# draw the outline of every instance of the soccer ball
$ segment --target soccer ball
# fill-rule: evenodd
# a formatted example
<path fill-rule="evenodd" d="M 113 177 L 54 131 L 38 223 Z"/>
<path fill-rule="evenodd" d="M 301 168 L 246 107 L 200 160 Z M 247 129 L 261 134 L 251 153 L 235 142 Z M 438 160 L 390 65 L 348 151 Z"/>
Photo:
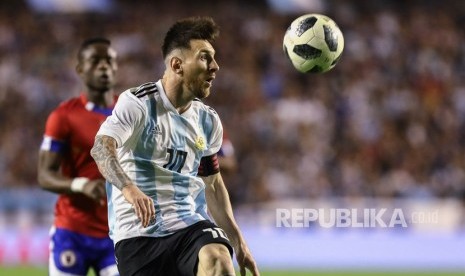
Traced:
<path fill-rule="evenodd" d="M 291 24 L 284 35 L 283 44 L 283 50 L 295 68 L 299 71 L 305 73 L 321 73 L 326 72 L 333 68 L 340 59 L 344 46 L 344 40 L 342 32 L 335 22 L 330 18 L 324 15 L 318 14 L 306 14 L 295 19 Z"/>

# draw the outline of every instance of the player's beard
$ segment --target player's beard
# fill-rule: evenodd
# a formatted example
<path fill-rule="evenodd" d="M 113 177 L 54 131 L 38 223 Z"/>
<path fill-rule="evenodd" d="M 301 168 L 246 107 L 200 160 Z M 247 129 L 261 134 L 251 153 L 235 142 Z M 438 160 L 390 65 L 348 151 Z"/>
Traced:
<path fill-rule="evenodd" d="M 200 99 L 207 98 L 210 94 L 210 88 L 203 88 L 198 90 L 198 93 L 196 93 L 196 97 Z"/>
<path fill-rule="evenodd" d="M 191 89 L 190 89 L 195 98 L 203 99 L 204 98 L 208 97 L 210 94 L 210 87 L 212 86 L 207 86 L 204 81 L 199 81 L 192 85 L 191 84 Z"/>

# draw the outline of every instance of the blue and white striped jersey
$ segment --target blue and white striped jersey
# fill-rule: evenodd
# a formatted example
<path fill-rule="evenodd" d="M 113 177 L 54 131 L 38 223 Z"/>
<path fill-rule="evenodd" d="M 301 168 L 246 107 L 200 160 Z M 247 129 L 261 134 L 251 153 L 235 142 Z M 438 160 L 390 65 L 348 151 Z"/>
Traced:
<path fill-rule="evenodd" d="M 205 185 L 197 173 L 201 158 L 218 152 L 221 146 L 223 130 L 218 114 L 211 108 L 198 100 L 194 100 L 188 110 L 180 115 L 166 96 L 161 81 L 144 84 L 136 88 L 129 89 L 121 94 L 111 116 L 103 123 L 97 135 L 106 135 L 112 137 L 117 141 L 119 162 L 126 173 L 143 192 L 152 198 L 155 206 L 156 214 L 155 222 L 144 228 L 137 217 L 131 204 L 126 201 L 120 190 L 107 182 L 107 188 L 110 235 L 115 243 L 123 239 L 140 236 L 165 236 L 202 220 L 208 219 L 205 195 Z"/>

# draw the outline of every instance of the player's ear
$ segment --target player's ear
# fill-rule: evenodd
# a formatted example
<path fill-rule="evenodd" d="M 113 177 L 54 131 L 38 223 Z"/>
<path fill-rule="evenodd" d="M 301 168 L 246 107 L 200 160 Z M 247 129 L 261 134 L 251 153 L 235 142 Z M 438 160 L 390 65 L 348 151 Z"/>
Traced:
<path fill-rule="evenodd" d="M 170 62 L 170 66 L 173 72 L 175 72 L 177 74 L 182 74 L 183 71 L 182 66 L 182 60 L 178 57 L 175 56 L 171 58 Z"/>
<path fill-rule="evenodd" d="M 75 72 L 76 71 L 78 75 L 82 73 L 82 67 L 81 63 L 78 62 L 75 68 Z"/>

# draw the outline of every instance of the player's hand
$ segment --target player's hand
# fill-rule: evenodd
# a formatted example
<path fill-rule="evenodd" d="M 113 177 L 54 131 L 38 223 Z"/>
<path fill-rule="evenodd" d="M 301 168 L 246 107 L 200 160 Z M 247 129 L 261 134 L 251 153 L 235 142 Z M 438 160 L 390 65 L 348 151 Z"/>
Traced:
<path fill-rule="evenodd" d="M 135 210 L 136 215 L 141 221 L 143 227 L 147 227 L 150 223 L 154 221 L 155 217 L 155 209 L 154 204 L 152 199 L 146 195 L 135 185 L 129 185 L 122 188 L 122 192 L 127 201 L 132 204 Z"/>
<path fill-rule="evenodd" d="M 95 180 L 90 180 L 85 184 L 83 188 L 82 193 L 91 198 L 95 201 L 99 203 L 100 205 L 104 205 L 105 203 L 106 194 L 105 185 L 105 180 L 101 179 L 97 179 Z"/>
<path fill-rule="evenodd" d="M 254 259 L 253 258 L 251 253 L 248 247 L 244 244 L 240 244 L 236 249 L 236 257 L 240 270 L 240 274 L 241 276 L 245 276 L 246 274 L 246 268 L 251 272 L 253 276 L 259 276 L 260 274 L 258 270 L 258 268 Z"/>

